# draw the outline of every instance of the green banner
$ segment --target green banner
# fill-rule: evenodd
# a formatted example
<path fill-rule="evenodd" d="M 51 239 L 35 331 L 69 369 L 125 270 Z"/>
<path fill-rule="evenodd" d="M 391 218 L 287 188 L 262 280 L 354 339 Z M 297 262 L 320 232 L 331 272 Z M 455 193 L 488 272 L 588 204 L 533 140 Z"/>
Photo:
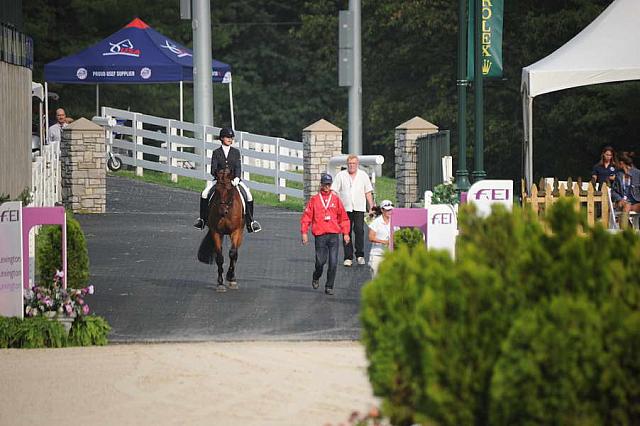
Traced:
<path fill-rule="evenodd" d="M 503 26 L 504 0 L 482 0 L 482 12 L 481 35 L 482 45 L 481 49 L 482 53 L 482 73 L 484 78 L 497 78 L 502 77 L 503 73 L 502 48 Z M 468 28 L 467 72 L 467 80 L 473 81 L 474 71 L 474 32 L 475 6 L 478 0 L 469 0 Z"/>

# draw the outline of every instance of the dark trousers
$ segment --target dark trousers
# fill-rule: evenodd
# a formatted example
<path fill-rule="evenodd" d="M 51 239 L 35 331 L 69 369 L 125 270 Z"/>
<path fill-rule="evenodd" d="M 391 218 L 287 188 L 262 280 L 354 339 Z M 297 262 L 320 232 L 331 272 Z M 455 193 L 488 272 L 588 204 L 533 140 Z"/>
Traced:
<path fill-rule="evenodd" d="M 326 288 L 333 288 L 337 269 L 337 265 L 339 246 L 339 234 L 325 234 L 323 235 L 315 236 L 315 270 L 313 274 L 313 280 L 319 280 L 323 273 L 323 266 L 328 262 Z"/>
<path fill-rule="evenodd" d="M 364 212 L 357 211 L 347 212 L 350 222 L 350 242 L 347 244 L 343 242 L 344 252 L 344 260 L 348 259 L 353 260 L 354 256 L 354 241 L 355 243 L 355 257 L 364 257 Z"/>

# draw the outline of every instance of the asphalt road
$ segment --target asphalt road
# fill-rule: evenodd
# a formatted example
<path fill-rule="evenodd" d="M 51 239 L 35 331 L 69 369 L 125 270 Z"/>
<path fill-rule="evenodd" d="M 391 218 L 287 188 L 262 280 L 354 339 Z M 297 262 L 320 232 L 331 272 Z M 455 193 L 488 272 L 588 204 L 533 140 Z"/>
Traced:
<path fill-rule="evenodd" d="M 85 233 L 89 249 L 91 281 L 97 292 L 87 300 L 94 312 L 105 317 L 113 328 L 110 340 L 116 342 L 175 341 L 318 340 L 353 340 L 359 337 L 359 301 L 361 288 L 371 276 L 367 266 L 338 267 L 334 297 L 323 293 L 324 276 L 319 291 L 310 288 L 314 261 L 313 243 L 303 247 L 299 240 L 299 213 L 275 208 L 256 206 L 256 216 L 264 230 L 257 234 L 247 234 L 240 249 L 236 273 L 240 289 L 223 293 L 215 292 L 216 266 L 199 263 L 195 256 L 203 234 L 191 226 L 199 206 L 197 193 L 115 177 L 107 177 L 107 213 L 96 215 L 76 215 Z"/>

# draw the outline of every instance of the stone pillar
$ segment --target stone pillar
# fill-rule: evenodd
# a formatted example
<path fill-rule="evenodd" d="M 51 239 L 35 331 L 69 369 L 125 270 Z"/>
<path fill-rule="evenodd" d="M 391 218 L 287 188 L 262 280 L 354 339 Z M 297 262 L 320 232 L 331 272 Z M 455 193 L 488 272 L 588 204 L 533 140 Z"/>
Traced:
<path fill-rule="evenodd" d="M 106 149 L 105 136 L 103 128 L 85 118 L 79 118 L 63 130 L 61 146 L 62 186 L 62 197 L 64 206 L 74 212 L 83 213 L 104 213 L 106 208 Z"/>
<path fill-rule="evenodd" d="M 305 128 L 302 133 L 304 165 L 303 174 L 304 181 L 303 188 L 305 203 L 318 191 L 321 174 L 327 171 L 329 160 L 334 156 L 341 155 L 342 151 L 342 130 L 324 119 L 322 119 Z"/>
<path fill-rule="evenodd" d="M 409 207 L 420 199 L 418 192 L 417 165 L 417 152 L 416 139 L 424 135 L 438 132 L 437 126 L 417 116 L 396 127 L 395 134 L 395 174 L 397 185 L 397 203 L 399 207 Z"/>

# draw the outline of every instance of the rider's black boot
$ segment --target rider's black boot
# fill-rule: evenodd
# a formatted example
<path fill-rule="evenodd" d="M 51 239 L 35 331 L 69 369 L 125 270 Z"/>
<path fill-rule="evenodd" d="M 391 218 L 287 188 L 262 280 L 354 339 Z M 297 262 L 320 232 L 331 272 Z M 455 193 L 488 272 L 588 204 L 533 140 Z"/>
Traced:
<path fill-rule="evenodd" d="M 200 198 L 200 216 L 196 221 L 193 226 L 198 229 L 202 230 L 205 227 L 208 214 L 208 200 L 204 198 Z"/>
<path fill-rule="evenodd" d="M 259 223 L 253 219 L 254 206 L 253 201 L 246 201 L 246 208 L 245 221 L 248 233 L 259 232 L 261 231 L 261 227 Z"/>

